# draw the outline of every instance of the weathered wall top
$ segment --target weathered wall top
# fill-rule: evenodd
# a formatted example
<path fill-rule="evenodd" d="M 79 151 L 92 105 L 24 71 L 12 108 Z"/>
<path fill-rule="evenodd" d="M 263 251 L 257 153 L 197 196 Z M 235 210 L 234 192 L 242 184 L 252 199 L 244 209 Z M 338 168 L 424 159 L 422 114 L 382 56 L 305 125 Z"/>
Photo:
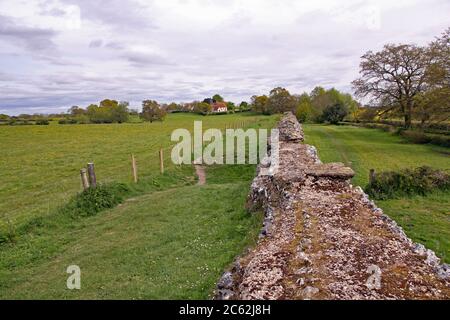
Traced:
<path fill-rule="evenodd" d="M 279 137 L 280 141 L 291 142 L 303 142 L 304 140 L 303 130 L 302 129 L 294 114 L 290 112 L 286 112 L 278 124 L 279 133 Z"/>
<path fill-rule="evenodd" d="M 322 164 L 314 147 L 299 143 L 304 140 L 301 126 L 292 114 L 285 114 L 279 124 L 280 136 L 280 169 L 273 177 L 258 175 L 253 182 L 248 202 L 250 210 L 263 210 L 265 214 L 264 228 L 257 246 L 236 260 L 231 270 L 225 273 L 218 285 L 216 299 L 437 299 L 450 298 L 450 270 L 448 265 L 442 264 L 433 252 L 422 245 L 414 243 L 408 238 L 400 227 L 377 207 L 359 187 L 353 187 L 349 180 L 354 174 L 353 170 L 340 163 Z"/>

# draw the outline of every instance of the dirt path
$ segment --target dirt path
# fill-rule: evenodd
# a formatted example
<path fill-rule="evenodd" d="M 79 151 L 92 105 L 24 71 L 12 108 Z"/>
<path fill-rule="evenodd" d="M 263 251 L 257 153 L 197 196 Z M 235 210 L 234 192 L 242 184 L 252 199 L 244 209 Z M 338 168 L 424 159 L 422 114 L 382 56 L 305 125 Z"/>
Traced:
<path fill-rule="evenodd" d="M 196 174 L 198 177 L 198 185 L 205 185 L 206 183 L 206 176 L 205 167 L 200 165 L 195 165 L 195 168 Z"/>

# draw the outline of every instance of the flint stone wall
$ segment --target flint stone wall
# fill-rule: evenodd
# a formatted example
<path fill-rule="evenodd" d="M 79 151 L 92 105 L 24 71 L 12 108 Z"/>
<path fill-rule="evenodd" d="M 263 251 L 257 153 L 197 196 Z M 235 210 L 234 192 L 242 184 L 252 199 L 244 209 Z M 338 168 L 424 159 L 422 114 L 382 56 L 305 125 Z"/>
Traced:
<path fill-rule="evenodd" d="M 260 175 L 260 166 L 252 184 L 247 206 L 250 211 L 264 211 L 265 217 L 258 244 L 236 259 L 231 268 L 224 273 L 217 286 L 215 299 L 445 299 L 450 297 L 449 283 L 450 269 L 448 265 L 440 263 L 434 252 L 419 244 L 413 243 L 398 225 L 370 200 L 360 187 L 354 187 L 349 183 L 354 174 L 353 170 L 340 163 L 322 164 L 314 147 L 302 143 L 304 139 L 302 127 L 292 113 L 285 113 L 278 125 L 280 141 L 279 154 L 279 170 L 272 176 Z"/>

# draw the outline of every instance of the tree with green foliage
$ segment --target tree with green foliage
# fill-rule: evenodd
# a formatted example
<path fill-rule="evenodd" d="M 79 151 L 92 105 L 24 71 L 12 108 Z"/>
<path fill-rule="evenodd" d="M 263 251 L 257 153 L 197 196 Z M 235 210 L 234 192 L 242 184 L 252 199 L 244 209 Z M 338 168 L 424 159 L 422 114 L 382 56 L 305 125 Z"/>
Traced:
<path fill-rule="evenodd" d="M 265 114 L 267 113 L 268 103 L 268 98 L 266 95 L 258 96 L 255 95 L 251 97 L 251 109 L 255 112 Z"/>
<path fill-rule="evenodd" d="M 72 106 L 68 111 L 68 113 L 72 116 L 76 117 L 77 116 L 82 115 L 86 113 L 86 109 L 85 111 L 84 109 L 79 107 L 80 106 Z"/>
<path fill-rule="evenodd" d="M 163 121 L 166 115 L 166 113 L 160 106 L 157 101 L 153 100 L 144 100 L 142 103 L 142 111 L 140 115 L 140 116 L 142 120 L 151 122 L 157 121 Z"/>
<path fill-rule="evenodd" d="M 317 122 L 321 122 L 323 112 L 326 108 L 340 102 L 339 101 L 339 95 L 337 91 L 333 88 L 326 91 L 323 87 L 318 87 L 314 88 L 310 95 L 311 99 L 312 111 L 312 119 Z"/>
<path fill-rule="evenodd" d="M 310 120 L 311 120 L 312 108 L 310 103 L 306 102 L 303 102 L 299 104 L 296 110 L 296 116 L 299 122 L 304 123 Z"/>
<path fill-rule="evenodd" d="M 354 117 L 355 113 L 357 112 L 360 105 L 351 95 L 347 93 L 343 93 L 336 89 L 332 88 L 327 90 L 322 87 L 317 87 L 310 93 L 311 112 L 310 119 L 314 121 L 319 122 L 324 121 L 322 116 L 326 108 L 333 106 L 337 104 L 342 105 L 347 112 L 350 117 Z"/>
<path fill-rule="evenodd" d="M 87 108 L 86 113 L 89 119 L 93 123 L 122 123 L 128 121 L 129 115 L 128 102 L 119 102 L 115 100 L 106 99 L 101 101 L 99 105 L 91 105 Z M 77 109 L 73 109 L 79 116 L 81 115 Z"/>
<path fill-rule="evenodd" d="M 210 114 L 212 110 L 212 106 L 209 103 L 203 102 L 195 102 L 193 112 L 205 115 Z"/>
<path fill-rule="evenodd" d="M 178 111 L 180 109 L 179 105 L 173 102 L 169 104 L 166 109 L 168 113 L 169 112 Z"/>
<path fill-rule="evenodd" d="M 341 98 L 340 99 L 342 103 L 347 111 L 347 118 L 352 121 L 356 121 L 358 113 L 361 106 L 361 104 L 352 97 L 352 95 L 347 93 L 343 94 L 342 93 L 340 94 Z"/>
<path fill-rule="evenodd" d="M 312 111 L 310 116 L 311 120 L 319 122 L 324 109 L 328 106 L 332 104 L 329 96 L 326 91 L 323 87 L 317 86 L 311 91 L 310 96 Z"/>
<path fill-rule="evenodd" d="M 302 95 L 296 97 L 298 105 L 295 111 L 295 114 L 299 122 L 303 123 L 311 120 L 312 118 L 312 110 L 311 99 L 307 93 L 300 94 Z"/>
<path fill-rule="evenodd" d="M 347 112 L 346 107 L 339 103 L 336 104 L 331 106 L 327 106 L 324 111 L 322 115 L 322 120 L 323 122 L 327 122 L 331 124 L 337 124 L 343 120 L 347 114 Z"/>
<path fill-rule="evenodd" d="M 211 98 L 217 102 L 224 102 L 224 98 L 220 95 L 218 94 L 216 94 Z"/>
<path fill-rule="evenodd" d="M 234 103 L 232 102 L 228 102 L 226 103 L 228 111 L 234 113 L 236 111 L 236 107 Z"/>
<path fill-rule="evenodd" d="M 114 106 L 118 105 L 118 101 L 109 99 L 105 99 L 100 102 L 99 107 L 110 108 L 114 107 Z"/>
<path fill-rule="evenodd" d="M 291 95 L 287 89 L 280 87 L 278 87 L 271 90 L 269 95 L 267 112 L 268 114 L 281 113 L 288 111 L 295 111 L 296 107 L 296 101 L 295 97 Z"/>
<path fill-rule="evenodd" d="M 249 106 L 250 107 L 248 103 L 249 102 L 243 101 L 239 104 L 239 108 L 241 112 L 244 111 L 245 111 L 249 110 Z"/>
<path fill-rule="evenodd" d="M 429 123 L 435 123 L 444 122 L 450 119 L 450 27 L 443 34 L 429 45 L 428 52 L 431 58 L 431 63 L 427 70 L 426 81 L 426 89 L 415 97 L 416 108 L 413 113 L 413 117 L 421 121 L 422 128 Z"/>
<path fill-rule="evenodd" d="M 90 122 L 95 123 L 102 123 L 105 121 L 106 121 L 107 116 L 104 111 L 105 110 L 101 110 L 98 105 L 94 104 L 92 104 L 87 107 L 87 114 L 89 118 Z"/>
<path fill-rule="evenodd" d="M 128 106 L 129 108 L 129 102 L 125 101 L 121 101 L 121 102 L 111 108 L 112 118 L 113 122 L 122 123 L 124 123 L 128 121 L 129 117 L 129 111 Z"/>

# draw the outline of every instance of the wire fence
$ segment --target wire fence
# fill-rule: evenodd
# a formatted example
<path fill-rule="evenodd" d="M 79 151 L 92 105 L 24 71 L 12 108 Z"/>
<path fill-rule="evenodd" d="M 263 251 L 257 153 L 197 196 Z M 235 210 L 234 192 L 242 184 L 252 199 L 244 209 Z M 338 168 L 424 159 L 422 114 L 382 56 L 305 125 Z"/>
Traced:
<path fill-rule="evenodd" d="M 24 192 L 30 195 L 18 203 L 15 199 L 16 195 L 8 188 L 8 196 L 4 198 L 0 206 L 0 220 L 8 221 L 13 219 L 15 223 L 22 220 L 26 220 L 31 216 L 39 216 L 51 212 L 60 205 L 66 202 L 78 192 L 83 191 L 83 186 L 80 174 L 80 170 L 85 165 L 81 165 L 79 170 L 74 170 L 71 176 L 66 175 L 71 173 L 65 173 L 63 177 L 58 178 L 53 182 L 49 183 L 47 179 L 40 179 L 36 177 L 37 182 L 20 184 L 15 187 L 16 192 Z M 164 172 L 173 172 L 181 170 L 181 166 L 172 162 L 171 152 L 173 148 L 177 143 L 170 141 L 169 144 L 158 141 L 147 147 L 145 151 L 140 150 L 136 152 L 122 153 L 120 164 L 112 164 L 105 160 L 97 161 L 94 157 L 95 171 L 99 183 L 123 182 L 130 183 L 134 181 L 133 177 L 132 154 L 134 155 L 137 166 L 138 182 L 141 178 L 156 177 L 161 174 L 160 161 L 160 151 L 163 153 Z M 248 119 L 240 121 L 234 121 L 222 124 L 218 127 L 211 123 L 207 123 L 203 127 L 203 131 L 213 128 L 220 129 L 223 135 L 227 129 L 232 129 L 247 128 L 260 121 L 256 116 Z M 209 142 L 203 141 L 202 146 L 202 150 Z M 52 174 L 58 176 L 57 172 Z M 190 130 L 191 135 L 194 130 Z"/>

